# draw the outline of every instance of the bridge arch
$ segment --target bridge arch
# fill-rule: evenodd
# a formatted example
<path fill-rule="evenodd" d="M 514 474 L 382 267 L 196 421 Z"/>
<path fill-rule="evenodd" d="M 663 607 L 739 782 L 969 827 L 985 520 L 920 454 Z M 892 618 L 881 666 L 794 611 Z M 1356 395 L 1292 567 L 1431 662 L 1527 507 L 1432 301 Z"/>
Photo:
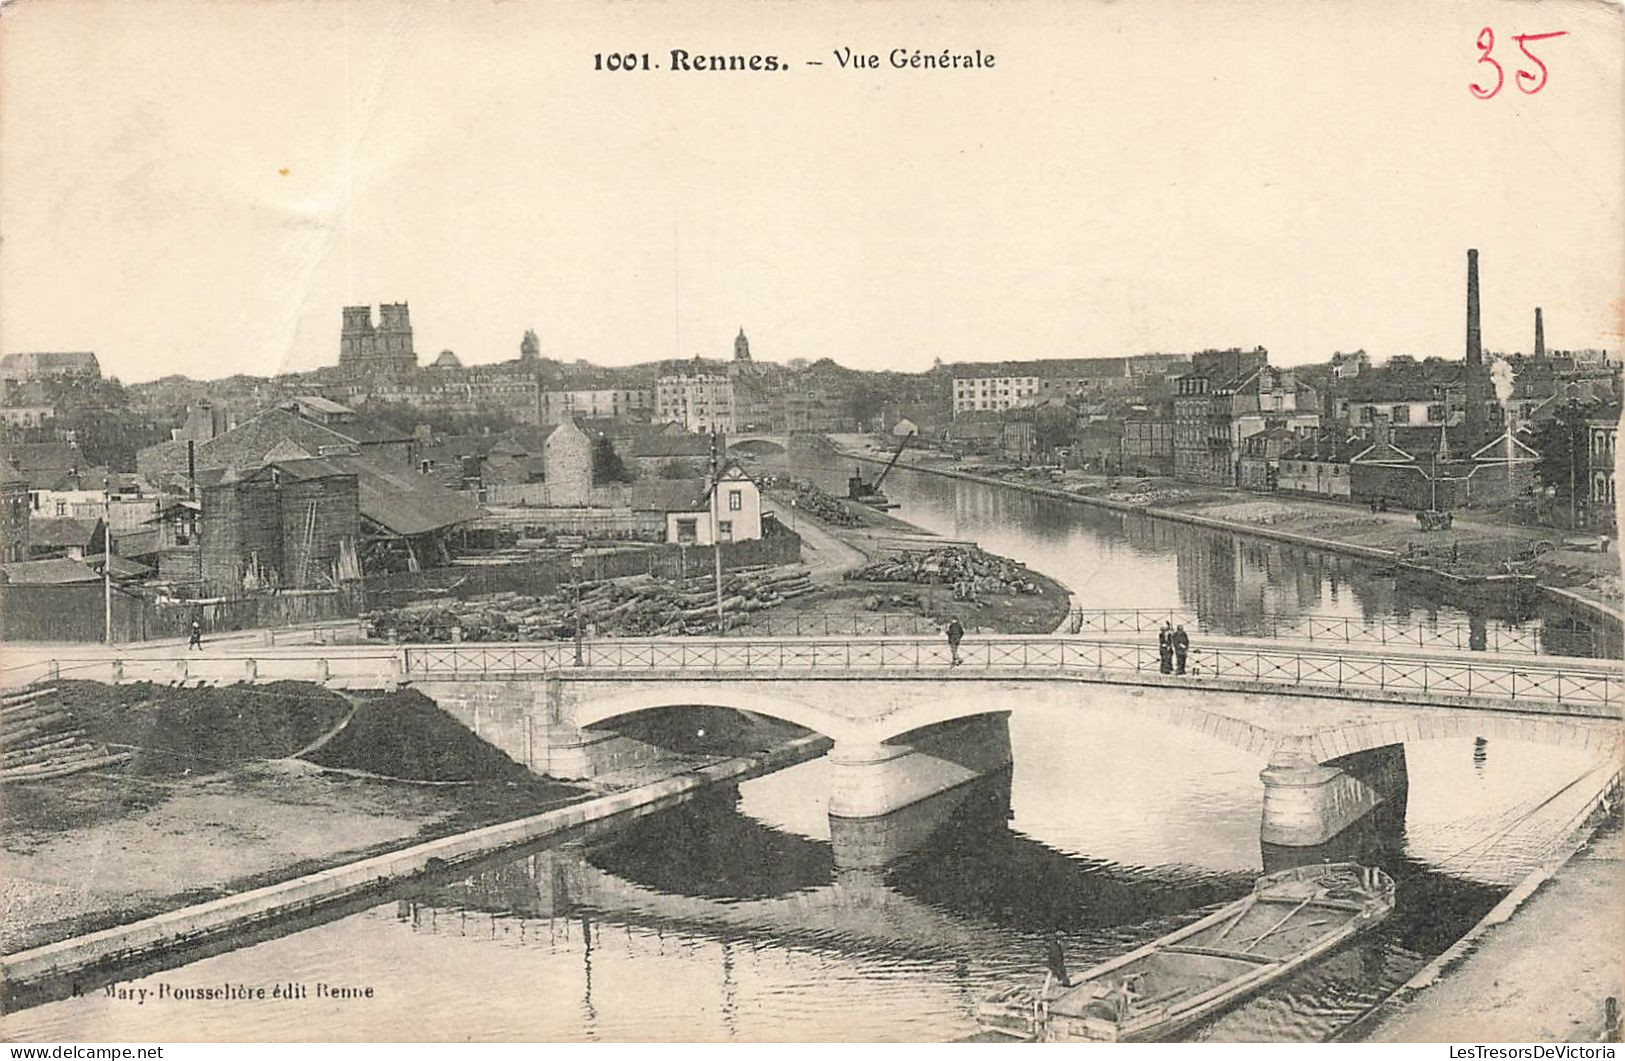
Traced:
<path fill-rule="evenodd" d="M 1390 745 L 1434 740 L 1482 737 L 1610 752 L 1617 751 L 1621 738 L 1617 725 L 1593 724 L 1589 720 L 1498 712 L 1445 710 L 1390 720 L 1344 725 L 1309 738 L 1311 754 L 1321 762 Z"/>
<path fill-rule="evenodd" d="M 726 447 L 728 451 L 735 451 L 746 454 L 782 454 L 788 451 L 787 441 L 780 437 L 755 434 L 747 434 L 729 439 Z"/>
<path fill-rule="evenodd" d="M 1232 717 L 1207 711 L 1192 703 L 1171 703 L 1156 698 L 1148 692 L 1119 690 L 1126 695 L 1100 695 L 1098 688 L 1063 682 L 1050 690 L 1024 686 L 1010 701 L 1003 704 L 987 690 L 904 706 L 875 720 L 871 725 L 884 734 L 877 739 L 888 742 L 929 726 L 979 715 L 1011 711 L 1018 704 L 1040 696 L 1060 706 L 1089 711 L 1100 710 L 1203 734 L 1266 760 L 1284 740 L 1283 735 Z"/>
<path fill-rule="evenodd" d="M 699 706 L 732 709 L 766 716 L 811 730 L 837 741 L 863 738 L 864 733 L 858 724 L 810 703 L 778 693 L 767 694 L 733 685 L 714 682 L 689 682 L 638 688 L 582 702 L 571 710 L 571 719 L 576 726 L 587 727 L 623 716 L 650 710 Z"/>

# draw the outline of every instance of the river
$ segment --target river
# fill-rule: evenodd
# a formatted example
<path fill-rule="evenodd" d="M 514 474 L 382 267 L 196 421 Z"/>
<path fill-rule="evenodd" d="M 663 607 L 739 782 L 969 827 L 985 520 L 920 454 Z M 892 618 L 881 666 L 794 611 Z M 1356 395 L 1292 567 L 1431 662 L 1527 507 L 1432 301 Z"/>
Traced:
<path fill-rule="evenodd" d="M 1434 628 L 1458 623 L 1492 642 L 1497 629 L 1510 641 L 1557 654 L 1620 657 L 1619 639 L 1549 605 L 1484 600 L 1459 605 L 1438 589 L 1404 582 L 1371 562 L 1303 547 L 1250 538 L 1156 518 L 1036 495 L 1025 491 L 898 468 L 887 474 L 883 490 L 897 506 L 892 516 L 949 538 L 975 540 L 985 549 L 1018 559 L 1064 583 L 1073 591 L 1077 608 L 1094 609 L 1184 610 L 1199 615 L 1204 629 L 1218 633 L 1251 634 L 1310 615 Z M 772 469 L 812 479 L 828 492 L 843 497 L 855 463 L 847 458 L 797 452 L 793 466 L 779 461 Z M 864 464 L 863 473 L 871 480 L 880 469 Z"/>
<path fill-rule="evenodd" d="M 1010 718 L 1014 768 L 903 812 L 885 824 L 890 858 L 865 860 L 875 835 L 827 818 L 828 766 L 820 759 L 696 799 L 593 839 L 539 849 L 437 882 L 410 885 L 380 904 L 138 978 L 142 987 L 301 984 L 305 997 L 259 1001 L 124 1001 L 93 990 L 0 1018 L 5 1039 L 163 1041 L 185 1026 L 189 1038 L 336 1040 L 953 1040 L 974 1034 L 973 1005 L 988 990 L 1042 972 L 1045 937 L 1060 930 L 1073 970 L 1126 950 L 1242 895 L 1259 872 L 1303 859 L 1351 855 L 1383 865 L 1401 884 L 1396 914 L 1357 942 L 1197 1029 L 1198 1039 L 1321 1041 L 1360 1016 L 1456 939 L 1556 845 L 1587 794 L 1569 784 L 1594 762 L 1571 748 L 1466 738 L 1408 744 L 1409 795 L 1319 852 L 1261 848 L 1259 760 L 1200 734 L 1155 724 L 1125 724 L 1143 690 L 1094 686 L 1088 696 L 1121 700 L 1100 713 L 1026 704 Z M 903 518 L 1019 558 L 1066 581 L 1089 607 L 1295 607 L 1314 611 L 1401 607 L 1452 616 L 1448 606 L 1398 599 L 1335 562 L 1148 527 L 1130 533 L 1122 517 L 989 487 L 900 473 L 886 484 Z M 371 999 L 318 998 L 318 984 L 372 990 Z"/>

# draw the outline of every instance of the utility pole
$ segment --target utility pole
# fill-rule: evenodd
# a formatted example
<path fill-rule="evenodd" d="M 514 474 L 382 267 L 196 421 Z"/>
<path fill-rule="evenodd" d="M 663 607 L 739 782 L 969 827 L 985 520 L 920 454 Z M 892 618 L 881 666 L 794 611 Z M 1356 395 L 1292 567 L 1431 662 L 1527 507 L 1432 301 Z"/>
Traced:
<path fill-rule="evenodd" d="M 1573 530 L 1577 524 L 1575 423 L 1578 415 L 1578 400 L 1571 397 L 1569 403 L 1568 441 L 1570 450 L 1569 459 L 1569 471 L 1570 529 Z"/>
<path fill-rule="evenodd" d="M 574 666 L 579 667 L 584 665 L 583 627 L 582 619 L 580 575 L 584 560 L 580 554 L 576 553 L 570 559 L 574 592 L 574 609 L 575 613 L 574 632 Z"/>
<path fill-rule="evenodd" d="M 104 642 L 111 647 L 113 640 L 111 570 L 111 507 L 110 484 L 104 477 L 104 538 L 103 542 L 104 584 Z"/>
<path fill-rule="evenodd" d="M 723 594 L 719 498 L 720 494 L 718 439 L 716 426 L 713 422 L 711 434 L 710 457 L 710 505 L 712 524 L 717 630 L 719 637 L 724 632 L 723 619 Z"/>

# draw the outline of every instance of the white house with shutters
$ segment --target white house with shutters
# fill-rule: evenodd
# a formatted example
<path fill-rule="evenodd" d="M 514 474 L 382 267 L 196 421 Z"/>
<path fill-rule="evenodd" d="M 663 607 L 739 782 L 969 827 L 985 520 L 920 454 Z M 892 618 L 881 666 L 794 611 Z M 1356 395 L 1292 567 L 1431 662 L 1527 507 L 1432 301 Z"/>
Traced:
<path fill-rule="evenodd" d="M 720 473 L 716 487 L 714 527 L 713 522 L 713 500 L 709 480 L 692 479 L 643 481 L 634 485 L 632 506 L 635 511 L 654 512 L 664 517 L 664 541 L 673 544 L 706 546 L 719 540 L 725 543 L 760 539 L 763 535 L 760 489 L 755 481 L 737 464 L 727 464 Z"/>

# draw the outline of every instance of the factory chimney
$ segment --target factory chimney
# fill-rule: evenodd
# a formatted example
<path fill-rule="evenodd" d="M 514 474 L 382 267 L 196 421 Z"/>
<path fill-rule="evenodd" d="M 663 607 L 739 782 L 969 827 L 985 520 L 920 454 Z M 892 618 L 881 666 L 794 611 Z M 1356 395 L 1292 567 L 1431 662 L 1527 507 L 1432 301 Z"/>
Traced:
<path fill-rule="evenodd" d="M 1484 388 L 1485 378 L 1481 340 L 1478 265 L 1478 251 L 1470 248 L 1467 253 L 1467 321 L 1464 375 L 1465 420 L 1464 425 L 1468 439 L 1476 446 L 1484 433 L 1485 405 Z"/>
<path fill-rule="evenodd" d="M 1541 359 L 1546 356 L 1544 336 L 1542 308 L 1536 306 L 1535 313 L 1535 335 L 1534 358 Z"/>

